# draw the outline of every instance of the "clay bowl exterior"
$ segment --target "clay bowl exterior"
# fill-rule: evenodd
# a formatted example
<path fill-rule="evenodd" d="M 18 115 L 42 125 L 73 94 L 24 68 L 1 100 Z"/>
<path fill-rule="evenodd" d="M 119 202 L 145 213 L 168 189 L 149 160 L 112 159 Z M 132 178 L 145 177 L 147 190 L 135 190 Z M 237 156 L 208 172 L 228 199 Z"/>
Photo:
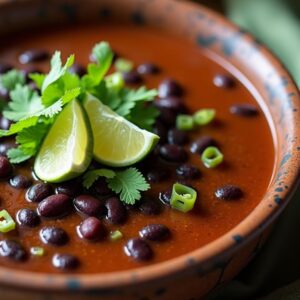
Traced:
<path fill-rule="evenodd" d="M 300 164 L 300 143 L 299 139 L 300 127 L 300 99 L 298 90 L 287 72 L 277 59 L 257 41 L 222 17 L 204 7 L 184 1 L 166 0 L 68 0 L 56 0 L 42 1 L 34 0 L 12 1 L 3 0 L 0 4 L 0 35 L 20 33 L 33 27 L 56 23 L 77 22 L 88 20 L 96 20 L 100 22 L 115 21 L 129 22 L 139 26 L 154 26 L 163 31 L 175 33 L 192 41 L 200 47 L 211 52 L 236 68 L 236 73 L 240 72 L 242 80 L 250 87 L 257 97 L 271 124 L 273 131 L 276 148 L 276 160 L 272 180 L 263 199 L 247 218 L 225 235 L 202 248 L 172 260 L 151 266 L 123 272 L 93 275 L 77 275 L 67 274 L 55 275 L 31 273 L 0 267 L 0 287 L 2 299 L 60 299 L 145 300 L 160 299 L 171 300 L 175 299 L 186 300 L 199 299 L 222 283 L 232 279 L 256 254 L 266 239 L 274 221 L 286 206 L 291 195 L 296 186 Z M 2 37 L 1 42 L 6 42 Z"/>

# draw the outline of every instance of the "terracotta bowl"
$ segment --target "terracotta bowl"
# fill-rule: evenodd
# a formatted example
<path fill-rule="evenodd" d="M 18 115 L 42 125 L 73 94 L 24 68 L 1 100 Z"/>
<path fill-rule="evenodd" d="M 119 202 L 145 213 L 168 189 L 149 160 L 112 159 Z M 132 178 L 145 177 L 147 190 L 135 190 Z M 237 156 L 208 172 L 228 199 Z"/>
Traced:
<path fill-rule="evenodd" d="M 290 76 L 282 65 L 267 49 L 246 33 L 215 13 L 201 6 L 184 1 L 166 0 L 92 0 L 79 1 L 56 0 L 40 1 L 36 0 L 10 1 L 2 0 L 0 6 L 0 35 L 28 30 L 32 27 L 55 23 L 77 22 L 94 19 L 99 21 L 114 20 L 133 23 L 137 26 L 153 26 L 167 32 L 173 32 L 192 41 L 200 47 L 210 50 L 236 69 L 255 94 L 267 116 L 272 127 L 276 148 L 276 159 L 273 178 L 264 197 L 259 204 L 247 218 L 229 232 L 206 246 L 180 257 L 158 264 L 129 271 L 94 275 L 55 275 L 31 273 L 0 267 L 0 285 L 2 299 L 79 299 L 126 300 L 175 299 L 186 300 L 199 299 L 222 283 L 232 279 L 256 254 L 266 239 L 274 221 L 286 206 L 291 195 L 296 186 L 300 164 L 300 99 L 298 91 Z"/>

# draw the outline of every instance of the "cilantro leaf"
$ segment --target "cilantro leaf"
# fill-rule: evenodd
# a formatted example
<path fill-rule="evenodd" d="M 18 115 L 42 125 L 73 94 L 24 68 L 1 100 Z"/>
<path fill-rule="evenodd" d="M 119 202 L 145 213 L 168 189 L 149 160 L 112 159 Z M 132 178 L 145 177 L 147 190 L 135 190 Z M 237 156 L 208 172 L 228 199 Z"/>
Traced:
<path fill-rule="evenodd" d="M 18 84 L 23 85 L 25 84 L 25 76 L 23 72 L 13 69 L 4 74 L 0 75 L 0 86 L 10 91 L 14 89 Z"/>
<path fill-rule="evenodd" d="M 29 153 L 36 152 L 37 149 L 43 139 L 49 128 L 49 124 L 40 123 L 35 126 L 23 129 L 17 136 L 16 139 L 17 144 L 19 144 L 25 151 L 25 153 Z"/>
<path fill-rule="evenodd" d="M 51 118 L 61 112 L 64 105 L 68 103 L 72 100 L 76 98 L 80 93 L 80 88 L 76 88 L 71 90 L 66 91 L 64 95 L 58 100 L 51 105 L 45 108 L 44 108 L 37 112 L 31 115 L 32 116 L 36 116 L 41 117 L 39 116 L 44 116 L 47 118 Z"/>
<path fill-rule="evenodd" d="M 105 41 L 102 42 L 95 45 L 92 51 L 92 55 L 97 62 L 98 64 L 102 66 L 102 68 L 106 70 L 105 73 L 108 71 L 111 65 L 113 58 L 114 55 L 110 46 L 108 42 L 103 42 Z"/>
<path fill-rule="evenodd" d="M 72 65 L 73 65 L 75 57 L 74 55 L 71 55 L 67 60 L 64 66 L 62 66 L 61 55 L 60 51 L 56 51 L 53 56 L 51 60 L 51 67 L 50 71 L 46 76 L 43 81 L 42 87 L 41 89 L 43 93 L 47 88 L 49 86 L 63 76 Z"/>
<path fill-rule="evenodd" d="M 31 155 L 25 154 L 22 149 L 18 148 L 12 148 L 7 151 L 7 156 L 9 159 L 11 163 L 16 164 L 23 162 L 29 159 L 30 159 Z"/>
<path fill-rule="evenodd" d="M 130 115 L 132 114 L 131 112 L 136 105 L 138 105 L 137 102 L 142 103 L 146 102 L 151 101 L 157 96 L 157 92 L 155 89 L 151 90 L 148 90 L 144 87 L 142 87 L 138 89 L 137 90 L 125 88 L 120 91 L 120 95 L 121 101 L 120 105 L 116 108 L 114 110 L 120 115 L 130 120 L 131 119 Z"/>
<path fill-rule="evenodd" d="M 157 90 L 155 89 L 149 90 L 145 89 L 147 88 L 143 86 L 135 90 L 133 89 L 125 89 L 123 90 L 123 94 L 124 102 L 128 102 L 147 101 L 152 101 L 158 94 Z"/>
<path fill-rule="evenodd" d="M 135 107 L 131 110 L 130 115 L 128 118 L 130 121 L 139 127 L 146 130 L 151 131 L 153 130 L 153 126 L 157 117 L 158 117 L 160 113 L 158 109 L 152 105 L 146 106 L 145 103 L 137 103 Z"/>
<path fill-rule="evenodd" d="M 16 141 L 19 146 L 15 148 L 8 151 L 8 157 L 12 163 L 20 163 L 36 155 L 43 140 L 49 129 L 49 124 L 40 123 L 35 126 L 23 129 L 21 132 L 19 132 L 16 138 Z"/>
<path fill-rule="evenodd" d="M 107 180 L 109 188 L 116 193 L 120 195 L 120 199 L 127 204 L 133 205 L 136 201 L 141 199 L 141 191 L 145 191 L 149 189 L 150 185 L 146 181 L 143 175 L 135 168 L 131 167 L 123 171 L 116 172 L 116 175 L 112 178 Z"/>
<path fill-rule="evenodd" d="M 82 79 L 83 84 L 88 91 L 91 91 L 92 88 L 95 87 L 100 84 L 100 83 L 111 66 L 113 58 L 113 53 L 108 43 L 106 42 L 102 42 L 98 44 L 93 48 L 92 55 L 95 59 L 97 63 L 98 64 L 89 64 L 87 70 L 88 72 Z"/>
<path fill-rule="evenodd" d="M 83 177 L 83 186 L 88 189 L 92 186 L 95 181 L 100 177 L 104 177 L 110 179 L 114 177 L 115 176 L 115 172 L 111 170 L 107 169 L 97 169 L 95 170 L 87 171 Z"/>
<path fill-rule="evenodd" d="M 115 109 L 115 112 L 121 116 L 125 117 L 129 115 L 131 111 L 135 106 L 136 104 L 133 102 L 122 102 L 119 106 L 119 107 Z"/>
<path fill-rule="evenodd" d="M 30 75 L 29 73 L 29 78 L 35 82 L 36 86 L 40 89 L 41 89 L 46 76 L 45 74 L 35 73 L 31 73 Z"/>
<path fill-rule="evenodd" d="M 28 128 L 37 124 L 39 118 L 35 116 L 27 119 L 24 119 L 18 122 L 11 125 L 9 129 L 10 130 L 0 130 L 0 137 L 9 136 L 16 134 L 26 128 Z"/>
<path fill-rule="evenodd" d="M 81 84 L 80 80 L 77 75 L 73 74 L 71 74 L 67 72 L 59 79 L 54 83 L 49 86 L 48 87 L 42 94 L 42 101 L 45 106 L 47 106 L 51 105 L 56 101 L 63 97 L 69 90 L 79 89 Z M 77 97 L 76 95 L 74 98 Z"/>
<path fill-rule="evenodd" d="M 19 83 L 14 90 L 10 92 L 11 101 L 8 104 L 9 110 L 4 110 L 3 113 L 4 117 L 10 120 L 14 121 L 18 121 L 27 117 L 33 115 L 38 111 L 43 109 L 43 104 L 42 106 L 41 100 L 37 93 L 33 91 L 27 86 L 21 86 Z"/>

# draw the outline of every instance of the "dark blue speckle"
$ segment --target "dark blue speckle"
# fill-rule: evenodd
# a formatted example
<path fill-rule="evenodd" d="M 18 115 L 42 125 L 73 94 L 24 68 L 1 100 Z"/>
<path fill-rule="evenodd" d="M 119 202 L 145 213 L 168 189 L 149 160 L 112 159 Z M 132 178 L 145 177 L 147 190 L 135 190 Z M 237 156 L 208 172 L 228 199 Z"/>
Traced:
<path fill-rule="evenodd" d="M 268 207 L 272 208 L 274 206 L 271 204 L 269 204 Z"/>
<path fill-rule="evenodd" d="M 282 199 L 279 195 L 275 195 L 274 198 L 275 203 L 279 205 L 281 205 L 282 201 Z"/>
<path fill-rule="evenodd" d="M 203 47 L 208 47 L 214 44 L 218 40 L 217 37 L 212 35 L 213 36 L 208 36 L 198 35 L 197 40 L 197 44 Z"/>
<path fill-rule="evenodd" d="M 71 290 L 78 290 L 80 287 L 80 282 L 77 280 L 75 279 L 71 279 L 67 281 L 66 284 L 68 289 Z"/>
<path fill-rule="evenodd" d="M 280 167 L 282 167 L 287 161 L 288 163 L 288 160 L 292 157 L 291 153 L 286 153 L 288 154 L 285 154 L 280 163 Z"/>
<path fill-rule="evenodd" d="M 283 190 L 283 188 L 281 187 L 279 187 L 275 189 L 275 192 L 282 192 Z"/>
<path fill-rule="evenodd" d="M 297 147 L 297 150 L 300 151 L 300 147 Z"/>
<path fill-rule="evenodd" d="M 233 55 L 234 52 L 239 41 L 240 41 L 241 34 L 239 31 L 238 33 L 233 35 L 229 37 L 224 39 L 222 44 L 222 48 L 223 52 L 226 56 L 230 56 Z"/>
<path fill-rule="evenodd" d="M 238 244 L 239 244 L 243 241 L 243 237 L 240 235 L 236 235 L 232 236 L 233 240 Z"/>
<path fill-rule="evenodd" d="M 133 12 L 131 16 L 131 18 L 133 22 L 134 23 L 138 25 L 144 25 L 146 23 L 145 18 L 143 14 L 137 11 L 135 12 Z"/>

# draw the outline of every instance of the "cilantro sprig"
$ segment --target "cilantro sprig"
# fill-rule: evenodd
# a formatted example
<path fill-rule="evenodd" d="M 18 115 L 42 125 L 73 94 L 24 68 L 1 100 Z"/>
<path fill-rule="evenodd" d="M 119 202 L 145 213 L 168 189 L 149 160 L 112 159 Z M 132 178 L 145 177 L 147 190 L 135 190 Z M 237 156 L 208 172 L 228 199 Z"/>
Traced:
<path fill-rule="evenodd" d="M 120 195 L 120 198 L 124 203 L 132 205 L 137 201 L 141 199 L 141 192 L 146 191 L 151 187 L 146 181 L 144 177 L 139 170 L 133 167 L 120 171 L 114 171 L 106 169 L 98 169 L 89 171 L 84 175 L 83 180 L 83 186 L 88 189 L 92 186 L 95 181 L 100 177 L 104 177 L 105 178 L 109 188 L 115 193 Z"/>
<path fill-rule="evenodd" d="M 0 88 L 7 90 L 10 96 L 10 100 L 7 105 L 1 106 L 3 116 L 14 122 L 8 130 L 0 130 L 0 137 L 15 135 L 18 147 L 8 151 L 8 157 L 12 163 L 20 163 L 37 155 L 41 145 L 51 126 L 66 104 L 76 98 L 80 100 L 85 98 L 86 93 L 90 93 L 107 105 L 116 112 L 141 128 L 151 131 L 159 112 L 151 103 L 157 95 L 157 90 L 149 90 L 144 87 L 133 89 L 126 86 L 121 73 L 117 71 L 112 74 L 107 74 L 111 70 L 114 54 L 110 46 L 106 41 L 95 45 L 92 51 L 94 62 L 88 65 L 86 74 L 81 78 L 75 74 L 71 74 L 69 70 L 75 60 L 75 56 L 71 54 L 63 64 L 60 51 L 55 51 L 50 63 L 50 70 L 48 74 L 36 73 L 28 75 L 36 85 L 38 90 L 34 91 L 30 85 L 26 84 L 24 73 L 17 70 L 12 70 L 0 76 Z M 121 171 L 106 169 L 91 170 L 84 175 L 83 184 L 87 189 L 100 177 L 105 177 L 109 188 L 114 192 L 120 195 L 120 199 L 127 204 L 133 204 L 141 198 L 141 192 L 148 190 L 149 185 L 141 173 L 136 168 L 132 167 Z"/>

